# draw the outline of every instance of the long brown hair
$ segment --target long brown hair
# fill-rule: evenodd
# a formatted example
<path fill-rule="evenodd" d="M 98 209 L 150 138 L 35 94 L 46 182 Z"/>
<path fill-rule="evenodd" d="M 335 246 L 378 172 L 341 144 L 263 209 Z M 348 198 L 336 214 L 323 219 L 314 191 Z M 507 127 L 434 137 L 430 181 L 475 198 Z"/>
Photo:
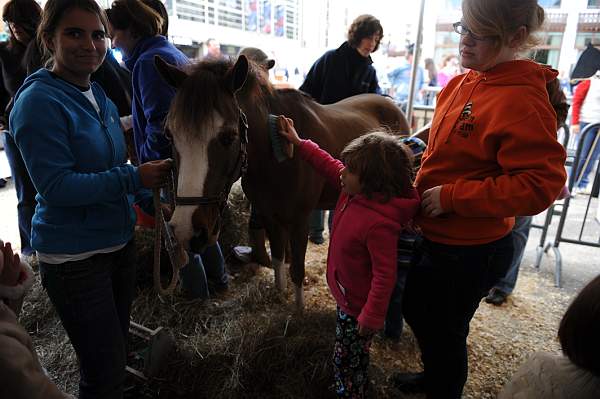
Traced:
<path fill-rule="evenodd" d="M 383 202 L 387 202 L 393 197 L 407 197 L 411 191 L 414 176 L 413 169 L 413 154 L 401 141 L 400 137 L 384 131 L 377 131 L 359 137 L 350 142 L 341 153 L 341 158 L 345 165 L 351 173 L 358 175 L 361 186 L 361 193 L 370 199 L 377 193 L 383 195 Z"/>
<path fill-rule="evenodd" d="M 158 35 L 165 35 L 164 19 L 161 15 L 163 8 L 155 9 L 157 5 L 146 4 L 146 1 L 136 0 L 116 0 L 107 11 L 108 20 L 113 28 L 121 30 L 131 29 L 132 34 L 136 37 L 152 37 Z M 168 23 L 165 28 L 168 29 Z"/>
<path fill-rule="evenodd" d="M 106 32 L 108 24 L 105 13 L 94 0 L 48 0 L 45 5 L 41 22 L 38 28 L 37 37 L 38 43 L 43 54 L 42 59 L 52 60 L 52 52 L 47 44 L 52 39 L 61 20 L 66 12 L 75 8 L 90 12 L 97 15 Z"/>
<path fill-rule="evenodd" d="M 4 5 L 2 12 L 2 18 L 5 23 L 13 23 L 19 25 L 30 36 L 32 40 L 35 39 L 37 29 L 40 23 L 42 11 L 41 8 L 35 0 L 11 0 Z M 11 33 L 9 41 L 11 46 L 20 45 L 18 44 L 25 45 L 18 42 L 11 31 Z"/>

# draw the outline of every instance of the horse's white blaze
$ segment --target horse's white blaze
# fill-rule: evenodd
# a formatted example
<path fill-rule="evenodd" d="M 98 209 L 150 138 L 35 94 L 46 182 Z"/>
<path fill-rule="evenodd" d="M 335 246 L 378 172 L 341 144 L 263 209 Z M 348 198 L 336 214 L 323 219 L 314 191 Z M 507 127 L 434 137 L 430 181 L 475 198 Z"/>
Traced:
<path fill-rule="evenodd" d="M 215 114 L 211 122 L 206 123 L 198 132 L 180 132 L 173 140 L 179 156 L 177 195 L 181 197 L 199 197 L 204 196 L 204 187 L 208 173 L 208 148 L 209 144 L 219 131 L 224 121 L 219 115 Z M 194 234 L 192 222 L 192 216 L 197 205 L 177 205 L 170 222 L 177 240 L 187 248 L 190 240 Z"/>

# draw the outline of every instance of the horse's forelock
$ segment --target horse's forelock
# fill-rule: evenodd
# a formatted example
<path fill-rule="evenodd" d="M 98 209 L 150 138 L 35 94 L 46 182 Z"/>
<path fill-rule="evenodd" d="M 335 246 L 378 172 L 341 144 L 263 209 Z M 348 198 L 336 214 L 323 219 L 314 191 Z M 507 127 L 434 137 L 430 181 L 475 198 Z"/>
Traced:
<path fill-rule="evenodd" d="M 188 70 L 188 77 L 183 85 L 179 88 L 171 106 L 167 120 L 167 127 L 174 136 L 182 133 L 187 134 L 198 132 L 198 128 L 214 117 L 215 112 L 224 117 L 233 112 L 234 108 L 231 93 L 226 89 L 225 78 L 226 73 L 233 67 L 233 62 L 225 60 L 220 61 L 204 61 L 192 66 Z"/>

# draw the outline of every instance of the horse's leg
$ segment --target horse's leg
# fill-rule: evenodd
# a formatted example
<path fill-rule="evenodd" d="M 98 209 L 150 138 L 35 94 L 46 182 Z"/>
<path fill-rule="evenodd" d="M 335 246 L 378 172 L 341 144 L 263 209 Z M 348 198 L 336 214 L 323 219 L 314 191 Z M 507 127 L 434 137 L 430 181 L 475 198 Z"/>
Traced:
<path fill-rule="evenodd" d="M 270 242 L 271 256 L 271 263 L 274 269 L 275 281 L 275 285 L 280 291 L 284 291 L 287 285 L 284 260 L 285 250 L 285 246 L 288 240 L 288 234 L 276 221 L 270 221 L 266 225 L 267 230 Z"/>
<path fill-rule="evenodd" d="M 308 214 L 302 222 L 297 222 L 292 225 L 290 236 L 291 252 L 292 257 L 291 261 L 290 270 L 291 277 L 294 284 L 295 294 L 295 303 L 298 311 L 302 311 L 304 307 L 304 296 L 303 285 L 305 273 L 305 256 L 307 247 L 308 235 Z"/>

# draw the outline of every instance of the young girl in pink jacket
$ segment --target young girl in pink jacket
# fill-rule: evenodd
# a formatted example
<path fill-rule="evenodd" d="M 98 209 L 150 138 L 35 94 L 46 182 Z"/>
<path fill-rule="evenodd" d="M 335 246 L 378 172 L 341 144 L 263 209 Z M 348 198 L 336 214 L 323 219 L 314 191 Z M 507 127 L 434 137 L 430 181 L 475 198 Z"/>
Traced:
<path fill-rule="evenodd" d="M 331 292 L 337 303 L 336 339 L 333 356 L 336 394 L 340 397 L 362 398 L 368 384 L 369 347 L 374 333 L 383 327 L 390 297 L 396 281 L 396 256 L 398 237 L 403 227 L 411 221 L 419 207 L 419 197 L 412 185 L 412 155 L 409 149 L 402 144 L 400 138 L 383 132 L 378 132 L 359 137 L 348 144 L 341 154 L 342 162 L 333 158 L 312 141 L 300 139 L 291 119 L 283 118 L 281 135 L 297 147 L 298 155 L 325 177 L 329 183 L 342 190 L 335 209 L 327 262 L 327 281 Z"/>

